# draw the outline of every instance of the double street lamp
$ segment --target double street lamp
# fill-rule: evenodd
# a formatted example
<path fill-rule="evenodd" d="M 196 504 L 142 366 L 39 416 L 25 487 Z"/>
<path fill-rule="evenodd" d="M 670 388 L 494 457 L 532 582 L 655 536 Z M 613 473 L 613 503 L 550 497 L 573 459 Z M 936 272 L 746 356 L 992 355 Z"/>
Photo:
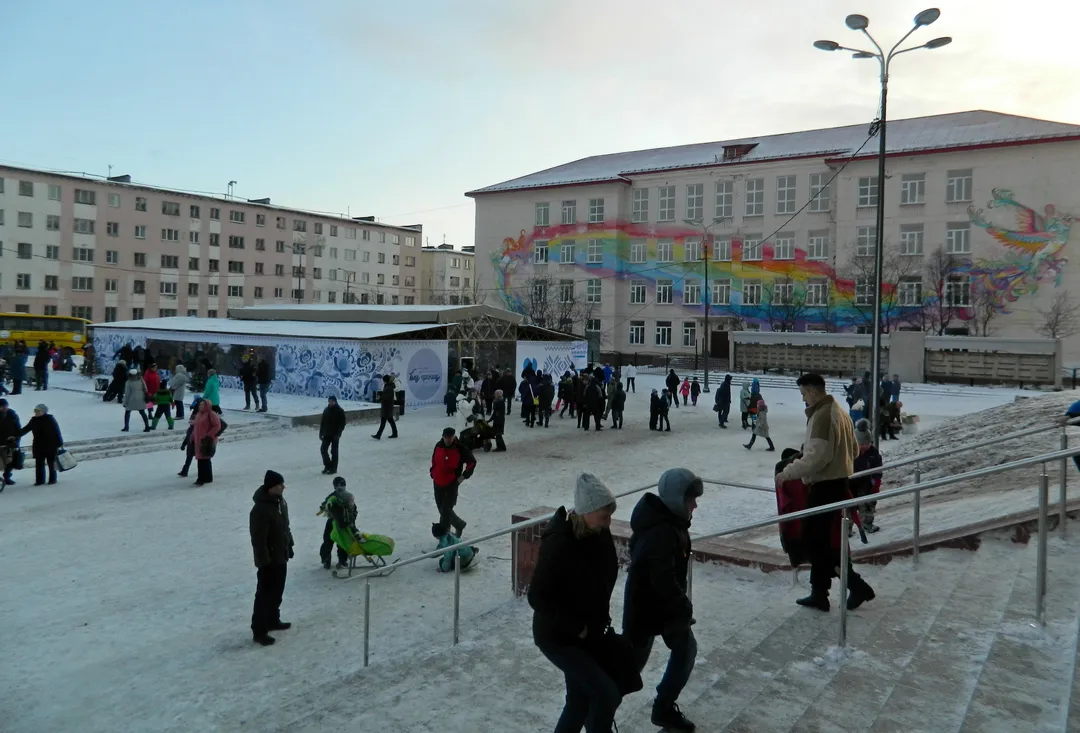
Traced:
<path fill-rule="evenodd" d="M 915 15 L 913 27 L 886 53 L 868 31 L 869 20 L 866 16 L 857 14 L 848 15 L 845 22 L 849 29 L 863 33 L 871 41 L 876 52 L 847 47 L 830 40 L 820 40 L 813 43 L 818 50 L 831 51 L 843 50 L 852 52 L 855 59 L 877 59 L 880 67 L 880 114 L 876 126 L 879 139 L 874 280 L 874 304 L 871 346 L 872 352 L 870 393 L 867 397 L 873 434 L 874 446 L 878 446 L 880 431 L 880 407 L 879 402 L 881 355 L 882 306 L 882 278 L 884 247 L 885 164 L 886 154 L 887 89 L 891 62 L 898 55 L 920 49 L 937 49 L 952 42 L 951 37 L 939 37 L 921 45 L 898 50 L 901 44 L 918 29 L 933 23 L 940 17 L 940 9 L 930 8 Z"/>
<path fill-rule="evenodd" d="M 709 338 L 710 334 L 709 323 L 711 296 L 709 288 L 709 239 L 712 228 L 724 222 L 725 218 L 715 217 L 710 224 L 706 225 L 702 219 L 684 219 L 684 223 L 701 229 L 703 233 L 701 254 L 704 265 L 704 336 L 703 340 L 704 362 L 705 366 L 703 392 L 709 393 L 709 365 L 710 347 Z"/>

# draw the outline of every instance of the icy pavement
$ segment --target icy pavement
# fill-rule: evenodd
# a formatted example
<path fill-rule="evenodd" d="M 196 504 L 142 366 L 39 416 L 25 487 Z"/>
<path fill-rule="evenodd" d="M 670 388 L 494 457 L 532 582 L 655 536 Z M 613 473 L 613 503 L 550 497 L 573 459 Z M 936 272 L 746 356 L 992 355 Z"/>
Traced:
<path fill-rule="evenodd" d="M 361 670 L 362 583 L 331 579 L 317 564 L 324 520 L 314 515 L 331 484 L 321 472 L 316 429 L 299 428 L 233 444 L 224 441 L 214 461 L 215 483 L 199 489 L 175 475 L 184 457 L 176 450 L 90 461 L 61 476 L 58 486 L 33 488 L 25 470 L 0 497 L 0 660 L 0 719 L 4 733 L 21 733 L 73 729 L 83 732 L 267 730 L 243 721 L 276 720 L 275 707 L 297 698 L 315 707 Z M 568 502 L 577 472 L 593 470 L 618 492 L 654 481 L 665 467 L 684 464 L 705 476 L 769 485 L 776 454 L 741 448 L 749 435 L 737 427 L 718 430 L 708 394 L 700 407 L 671 410 L 672 433 L 647 431 L 648 389 L 662 380 L 645 377 L 628 401 L 625 431 L 582 432 L 555 416 L 549 428 L 527 429 L 514 414 L 507 421 L 509 453 L 479 455 L 477 474 L 463 485 L 458 511 L 469 523 L 466 538 L 507 525 L 513 511 Z M 428 471 L 431 451 L 444 425 L 465 426 L 461 414 L 451 419 L 435 408 L 408 414 L 399 424 L 401 439 L 372 441 L 371 426 L 348 426 L 343 439 L 340 468 L 360 502 L 360 528 L 394 536 L 400 558 L 433 548 L 429 527 L 435 516 Z M 272 649 L 254 648 L 247 630 L 255 579 L 246 524 L 252 493 L 269 467 L 285 475 L 297 552 L 285 593 L 283 616 L 296 624 Z M 372 671 L 410 648 L 444 648 L 450 639 L 452 580 L 424 564 L 409 567 L 372 584 Z M 113 435 L 123 411 L 91 394 L 52 390 L 22 395 L 14 406 L 26 415 L 39 400 L 49 403 L 69 439 Z M 464 627 L 476 628 L 470 620 L 505 605 L 509 594 L 509 541 L 485 544 L 476 569 L 462 578 Z M 708 487 L 695 518 L 696 533 L 775 513 L 771 495 Z M 725 609 L 710 618 L 734 635 L 765 604 L 757 575 L 751 573 L 734 594 L 726 587 L 700 609 Z M 777 389 L 766 393 L 776 446 L 799 445 L 804 423 L 797 391 Z M 930 397 L 921 406 L 915 394 L 904 405 L 938 420 L 1014 398 L 1004 389 L 995 401 Z M 355 684 L 350 704 L 357 713 L 379 694 L 378 676 Z M 465 701 L 429 689 L 430 705 L 441 710 Z M 727 619 L 726 609 L 744 599 L 755 608 Z M 636 496 L 622 501 L 617 516 L 628 519 Z M 514 700 L 509 694 L 491 703 L 502 710 Z M 228 412 L 229 421 L 259 416 Z"/>

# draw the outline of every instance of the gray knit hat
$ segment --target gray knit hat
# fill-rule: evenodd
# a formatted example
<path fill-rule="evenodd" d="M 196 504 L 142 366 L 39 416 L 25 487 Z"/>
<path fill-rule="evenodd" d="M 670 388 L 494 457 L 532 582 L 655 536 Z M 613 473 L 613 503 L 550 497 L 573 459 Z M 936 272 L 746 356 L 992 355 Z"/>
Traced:
<path fill-rule="evenodd" d="M 873 442 L 872 435 L 872 429 L 870 421 L 865 418 L 861 418 L 855 425 L 855 438 L 857 443 L 861 445 L 869 444 Z"/>
<path fill-rule="evenodd" d="M 608 506 L 615 507 L 616 501 L 612 493 L 600 479 L 589 473 L 581 473 L 577 479 L 574 497 L 574 512 L 580 516 L 593 512 Z"/>
<path fill-rule="evenodd" d="M 689 519 L 690 515 L 685 500 L 690 497 L 700 497 L 703 493 L 703 482 L 698 476 L 688 469 L 684 468 L 672 468 L 664 472 L 661 476 L 658 483 L 658 496 L 664 504 L 673 514 L 684 519 Z"/>

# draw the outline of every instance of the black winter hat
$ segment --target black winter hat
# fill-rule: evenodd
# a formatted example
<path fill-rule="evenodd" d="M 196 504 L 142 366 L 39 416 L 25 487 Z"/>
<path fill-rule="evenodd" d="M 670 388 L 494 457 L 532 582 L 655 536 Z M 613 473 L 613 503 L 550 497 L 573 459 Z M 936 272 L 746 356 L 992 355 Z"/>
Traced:
<path fill-rule="evenodd" d="M 284 484 L 284 477 L 279 473 L 272 470 L 267 470 L 264 476 L 263 487 L 272 487 L 280 484 Z"/>
<path fill-rule="evenodd" d="M 333 481 L 333 486 L 335 490 L 339 489 L 344 489 L 346 486 L 346 479 L 340 476 L 336 476 Z"/>

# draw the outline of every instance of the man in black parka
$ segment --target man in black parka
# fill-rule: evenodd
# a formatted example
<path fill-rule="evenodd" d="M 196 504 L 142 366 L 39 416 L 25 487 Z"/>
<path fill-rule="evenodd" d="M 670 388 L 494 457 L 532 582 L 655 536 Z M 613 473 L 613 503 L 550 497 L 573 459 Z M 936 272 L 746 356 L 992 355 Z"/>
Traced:
<path fill-rule="evenodd" d="M 320 451 L 324 465 L 323 474 L 337 474 L 339 450 L 339 442 L 347 421 L 347 415 L 337 402 L 336 397 L 330 396 L 321 418 L 319 434 L 321 442 Z"/>
<path fill-rule="evenodd" d="M 695 727 L 679 710 L 677 699 L 687 682 L 695 662 L 697 645 L 691 626 L 695 623 L 692 604 L 686 592 L 690 544 L 689 528 L 692 514 L 703 491 L 703 481 L 687 468 L 673 468 L 664 472 L 659 481 L 657 494 L 647 493 L 640 499 L 631 516 L 630 560 L 624 598 L 623 631 L 638 652 L 639 669 L 644 670 L 656 636 L 661 636 L 671 653 L 665 673 L 657 688 L 651 719 L 654 725 L 674 731 L 692 731 Z"/>
<path fill-rule="evenodd" d="M 257 586 L 251 623 L 254 641 L 263 646 L 268 646 L 276 642 L 267 632 L 291 628 L 291 624 L 280 619 L 280 606 L 286 581 L 287 563 L 294 555 L 287 503 L 283 498 L 284 480 L 281 474 L 268 469 L 265 474 L 263 484 L 253 495 L 254 505 L 249 514 L 249 529 L 253 551 L 254 563 L 257 568 Z"/>

